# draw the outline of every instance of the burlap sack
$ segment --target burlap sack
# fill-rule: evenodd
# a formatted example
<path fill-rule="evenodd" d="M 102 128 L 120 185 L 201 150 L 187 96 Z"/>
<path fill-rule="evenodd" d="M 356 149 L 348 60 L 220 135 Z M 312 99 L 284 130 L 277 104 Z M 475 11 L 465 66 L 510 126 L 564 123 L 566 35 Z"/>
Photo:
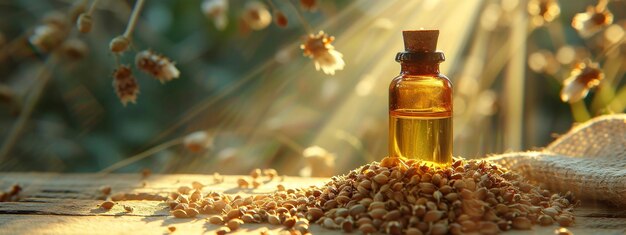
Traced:
<path fill-rule="evenodd" d="M 576 197 L 585 200 L 596 200 L 605 201 L 621 207 L 626 207 L 626 114 L 601 116 L 574 127 L 566 134 L 560 137 L 540 152 L 529 152 L 509 153 L 488 157 L 487 160 L 497 163 L 524 176 L 530 180 L 544 185 L 551 190 L 563 192 L 572 191 Z"/>

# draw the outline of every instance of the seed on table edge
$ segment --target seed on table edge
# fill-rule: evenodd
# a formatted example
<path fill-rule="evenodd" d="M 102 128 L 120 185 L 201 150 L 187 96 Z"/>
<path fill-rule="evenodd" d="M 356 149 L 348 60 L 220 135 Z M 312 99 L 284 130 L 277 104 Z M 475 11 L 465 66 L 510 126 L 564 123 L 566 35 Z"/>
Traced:
<path fill-rule="evenodd" d="M 188 217 L 196 217 L 199 213 L 199 211 L 197 209 L 193 208 L 189 208 L 184 210 Z"/>
<path fill-rule="evenodd" d="M 216 235 L 224 235 L 230 232 L 231 232 L 230 228 L 223 226 L 216 230 Z"/>
<path fill-rule="evenodd" d="M 564 227 L 568 227 L 572 225 L 573 221 L 570 217 L 561 215 L 560 215 L 556 217 L 556 220 L 559 225 Z"/>
<path fill-rule="evenodd" d="M 257 182 L 259 181 L 254 180 L 253 182 L 252 180 L 252 185 L 254 189 L 255 187 L 255 189 L 260 187 L 261 183 Z"/>
<path fill-rule="evenodd" d="M 248 188 L 249 184 L 248 181 L 243 178 L 238 178 L 237 180 L 237 184 L 239 188 Z"/>
<path fill-rule="evenodd" d="M 227 227 L 232 231 L 237 230 L 244 222 L 240 219 L 232 219 L 227 222 Z"/>
<path fill-rule="evenodd" d="M 134 208 L 130 206 L 126 205 L 124 205 L 123 208 L 124 208 L 126 212 L 130 213 L 134 211 Z"/>
<path fill-rule="evenodd" d="M 222 225 L 224 223 L 224 219 L 221 217 L 223 216 L 215 215 L 210 217 L 209 216 L 208 220 L 211 224 L 220 225 Z"/>
<path fill-rule="evenodd" d="M 268 215 L 268 222 L 273 225 L 280 225 L 281 223 L 279 217 L 275 215 Z"/>
<path fill-rule="evenodd" d="M 519 230 L 527 230 L 531 228 L 532 227 L 532 223 L 531 222 L 528 218 L 524 217 L 517 217 L 512 220 L 512 227 Z"/>
<path fill-rule="evenodd" d="M 360 226 L 359 225 L 359 230 L 364 234 L 371 234 L 377 232 L 377 229 L 371 224 L 364 224 Z"/>
<path fill-rule="evenodd" d="M 176 231 L 176 227 L 174 226 L 169 226 L 168 229 L 169 232 L 175 232 Z"/>
<path fill-rule="evenodd" d="M 540 225 L 545 226 L 552 225 L 554 223 L 554 219 L 551 217 L 547 215 L 541 215 L 540 217 L 539 215 L 538 221 Z"/>
<path fill-rule="evenodd" d="M 352 220 L 345 220 L 341 223 L 341 227 L 344 232 L 349 233 L 353 231 L 353 224 Z"/>
<path fill-rule="evenodd" d="M 297 220 L 293 217 L 289 217 L 288 219 L 287 217 L 283 223 L 283 227 L 284 226 L 287 228 L 291 228 L 295 225 L 296 221 Z"/>
<path fill-rule="evenodd" d="M 322 223 L 322 226 L 326 228 L 333 229 L 335 229 L 337 227 L 336 223 L 332 220 L 334 219 L 329 218 L 325 218 Z"/>
<path fill-rule="evenodd" d="M 185 210 L 179 209 L 177 209 L 171 212 L 171 213 L 174 217 L 179 218 L 188 218 L 188 216 Z"/>
<path fill-rule="evenodd" d="M 364 213 L 366 210 L 365 206 L 364 206 L 361 204 L 357 204 L 350 207 L 349 210 L 350 215 L 355 216 L 359 214 Z"/>
<path fill-rule="evenodd" d="M 246 223 L 256 223 L 257 221 L 254 217 L 253 215 L 249 214 L 245 214 L 241 216 L 241 220 L 242 220 Z"/>
<path fill-rule="evenodd" d="M 486 222 L 481 222 L 480 225 L 479 232 L 482 234 L 496 234 L 500 233 L 500 231 L 499 227 L 496 223 L 489 221 L 484 221 Z"/>
<path fill-rule="evenodd" d="M 254 169 L 250 172 L 250 176 L 254 179 L 258 178 L 262 173 L 261 169 L 257 168 L 255 169 Z"/>
<path fill-rule="evenodd" d="M 409 228 L 405 230 L 405 235 L 423 235 L 422 231 L 418 230 L 420 229 L 414 228 Z"/>
<path fill-rule="evenodd" d="M 315 208 L 309 208 L 307 212 L 307 218 L 308 220 L 313 222 L 318 220 L 320 217 L 324 215 L 324 213 L 321 209 L 317 208 L 313 207 Z"/>
<path fill-rule="evenodd" d="M 295 229 L 296 230 L 300 232 L 301 234 L 305 234 L 309 233 L 309 226 L 306 224 L 296 224 Z"/>
<path fill-rule="evenodd" d="M 101 203 L 99 207 L 103 208 L 104 209 L 109 210 L 116 204 L 112 201 L 105 201 Z"/>
<path fill-rule="evenodd" d="M 242 212 L 238 209 L 232 209 L 229 211 L 228 212 L 226 216 L 226 220 L 229 220 L 240 217 L 242 214 Z"/>

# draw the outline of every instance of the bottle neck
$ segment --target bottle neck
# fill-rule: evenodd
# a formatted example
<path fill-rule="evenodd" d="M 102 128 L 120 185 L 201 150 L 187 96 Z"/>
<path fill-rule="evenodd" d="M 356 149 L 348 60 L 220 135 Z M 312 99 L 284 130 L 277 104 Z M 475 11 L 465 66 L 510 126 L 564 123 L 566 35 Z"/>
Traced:
<path fill-rule="evenodd" d="M 428 63 L 420 62 L 422 63 L 410 62 L 402 62 L 401 65 L 401 74 L 420 75 L 429 75 L 438 74 L 440 73 L 439 68 L 439 63 Z"/>

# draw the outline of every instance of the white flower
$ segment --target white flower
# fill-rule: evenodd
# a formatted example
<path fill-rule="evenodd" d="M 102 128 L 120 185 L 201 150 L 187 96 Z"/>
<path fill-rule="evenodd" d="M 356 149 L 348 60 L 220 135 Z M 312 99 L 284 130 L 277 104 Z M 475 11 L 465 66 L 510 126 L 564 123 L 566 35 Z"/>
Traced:
<path fill-rule="evenodd" d="M 603 72 L 598 68 L 597 64 L 592 64 L 588 62 L 577 64 L 571 73 L 570 77 L 569 77 L 563 81 L 563 87 L 561 91 L 561 98 L 563 102 L 575 103 L 581 100 L 586 97 L 590 89 L 599 85 L 604 76 Z"/>
<path fill-rule="evenodd" d="M 215 27 L 219 30 L 224 30 L 228 23 L 227 11 L 228 11 L 228 0 L 205 0 L 202 4 L 202 10 L 205 15 L 214 21 Z"/>
<path fill-rule="evenodd" d="M 326 74 L 334 75 L 336 70 L 342 70 L 346 64 L 342 58 L 344 56 L 339 52 L 335 50 L 331 44 L 335 37 L 330 36 L 321 31 L 316 35 L 313 34 L 309 35 L 305 43 L 301 45 L 304 55 L 309 57 L 313 59 L 315 63 L 316 70 L 322 70 Z"/>
<path fill-rule="evenodd" d="M 244 12 L 242 18 L 249 27 L 254 30 L 261 30 L 267 27 L 271 24 L 272 20 L 272 16 L 264 3 L 253 1 L 246 4 Z"/>
<path fill-rule="evenodd" d="M 145 50 L 137 53 L 135 60 L 136 66 L 141 70 L 153 76 L 157 79 L 161 81 L 162 83 L 178 78 L 180 74 L 179 70 L 175 67 L 174 63 L 170 61 L 167 57 L 160 55 L 150 50 Z"/>
<path fill-rule="evenodd" d="M 611 24 L 613 21 L 613 14 L 605 7 L 597 6 L 595 7 L 589 6 L 586 12 L 576 14 L 573 18 L 572 23 L 572 27 L 576 29 L 582 37 L 589 37 L 593 35 L 599 31 L 606 26 Z"/>

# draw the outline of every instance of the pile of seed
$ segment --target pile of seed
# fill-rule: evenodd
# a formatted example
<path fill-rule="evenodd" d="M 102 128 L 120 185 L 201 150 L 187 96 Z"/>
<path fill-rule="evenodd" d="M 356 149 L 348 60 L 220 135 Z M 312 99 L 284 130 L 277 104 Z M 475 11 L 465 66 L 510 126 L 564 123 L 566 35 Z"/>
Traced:
<path fill-rule="evenodd" d="M 484 161 L 457 160 L 449 167 L 431 167 L 418 161 L 409 160 L 405 161 L 394 158 L 385 158 L 380 163 L 375 162 L 351 171 L 347 175 L 333 177 L 324 186 L 295 189 L 288 189 L 270 194 L 247 196 L 222 194 L 215 192 L 203 195 L 200 187 L 172 194 L 168 202 L 174 216 L 181 218 L 194 217 L 199 214 L 216 214 L 208 218 L 208 222 L 223 226 L 218 231 L 219 235 L 238 229 L 242 223 L 266 223 L 283 226 L 291 232 L 304 234 L 309 232 L 309 223 L 316 223 L 328 229 L 340 229 L 346 232 L 360 231 L 366 234 L 380 232 L 391 234 L 456 234 L 467 233 L 494 234 L 512 229 L 529 229 L 534 225 L 550 225 L 556 222 L 562 226 L 572 225 L 574 218 L 572 211 L 575 204 L 571 194 L 559 195 L 529 184 L 519 175 L 501 169 L 497 166 Z"/>

